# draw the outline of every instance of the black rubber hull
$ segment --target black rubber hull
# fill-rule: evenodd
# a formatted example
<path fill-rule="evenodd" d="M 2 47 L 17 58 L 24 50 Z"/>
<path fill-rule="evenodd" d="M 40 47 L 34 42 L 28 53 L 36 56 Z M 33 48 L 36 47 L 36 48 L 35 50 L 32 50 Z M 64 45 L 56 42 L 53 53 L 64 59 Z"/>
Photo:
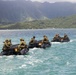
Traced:
<path fill-rule="evenodd" d="M 0 56 L 7 55 L 7 56 L 10 55 L 26 55 L 28 53 L 29 49 L 30 48 L 25 48 L 18 52 L 17 52 L 14 50 L 18 47 L 18 43 L 17 45 L 13 45 L 7 50 L 1 52 L 0 55 Z"/>
<path fill-rule="evenodd" d="M 51 46 L 51 43 L 50 42 L 44 43 L 41 45 L 38 44 L 43 40 L 38 40 L 40 41 L 35 41 L 37 42 L 33 44 L 29 44 L 29 46 L 27 47 L 31 48 L 35 48 L 33 47 L 40 48 L 44 48 L 44 49 Z"/>
<path fill-rule="evenodd" d="M 71 40 L 65 40 L 61 41 L 55 40 L 50 41 L 53 42 L 69 42 Z"/>
<path fill-rule="evenodd" d="M 51 43 L 49 42 L 47 43 L 45 43 L 40 46 L 40 48 L 45 48 L 43 49 L 50 47 L 51 47 Z"/>
<path fill-rule="evenodd" d="M 63 38 L 59 39 L 55 39 L 50 42 L 69 42 L 71 40 L 69 38 L 67 39 L 60 40 Z"/>

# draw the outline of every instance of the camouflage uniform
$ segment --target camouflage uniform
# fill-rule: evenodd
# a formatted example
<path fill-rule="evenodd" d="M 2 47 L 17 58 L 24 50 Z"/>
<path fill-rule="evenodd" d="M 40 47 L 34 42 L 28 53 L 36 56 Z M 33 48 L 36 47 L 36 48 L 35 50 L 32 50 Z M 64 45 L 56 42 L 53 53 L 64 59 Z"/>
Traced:
<path fill-rule="evenodd" d="M 47 37 L 47 36 L 44 35 L 43 37 L 44 37 L 42 41 L 42 43 L 47 43 L 49 41 Z"/>
<path fill-rule="evenodd" d="M 8 38 L 7 40 L 6 38 L 5 42 L 2 43 L 4 43 L 3 50 L 8 50 L 12 44 L 11 43 Z"/>
<path fill-rule="evenodd" d="M 56 34 L 53 39 L 53 41 L 61 41 L 61 36 L 60 38 L 59 34 Z"/>
<path fill-rule="evenodd" d="M 29 43 L 31 44 L 35 43 L 35 36 L 33 36 L 33 39 L 32 37 Z"/>
<path fill-rule="evenodd" d="M 64 35 L 63 40 L 70 40 L 68 36 L 65 34 Z"/>
<path fill-rule="evenodd" d="M 26 42 L 25 43 L 24 39 L 20 39 L 20 44 L 18 45 L 18 49 L 21 50 L 22 50 L 22 49 L 27 47 Z"/>

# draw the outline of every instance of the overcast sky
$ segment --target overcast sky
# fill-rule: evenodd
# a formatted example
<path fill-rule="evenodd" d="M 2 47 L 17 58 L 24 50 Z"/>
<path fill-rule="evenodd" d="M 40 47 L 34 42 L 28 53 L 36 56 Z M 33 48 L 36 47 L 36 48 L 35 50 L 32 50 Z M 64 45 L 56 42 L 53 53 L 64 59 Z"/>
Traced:
<path fill-rule="evenodd" d="M 54 3 L 55 2 L 69 2 L 76 3 L 76 0 L 30 0 L 33 1 L 43 2 L 47 1 L 48 2 Z M 4 1 L 17 1 L 15 0 L 1 0 Z M 19 1 L 25 1 L 23 0 L 16 0 Z M 27 1 L 31 1 L 29 0 L 24 0 Z"/>
<path fill-rule="evenodd" d="M 37 1 L 42 2 L 46 1 L 51 2 L 71 2 L 75 3 L 76 1 L 76 0 L 30 0 L 33 1 Z"/>

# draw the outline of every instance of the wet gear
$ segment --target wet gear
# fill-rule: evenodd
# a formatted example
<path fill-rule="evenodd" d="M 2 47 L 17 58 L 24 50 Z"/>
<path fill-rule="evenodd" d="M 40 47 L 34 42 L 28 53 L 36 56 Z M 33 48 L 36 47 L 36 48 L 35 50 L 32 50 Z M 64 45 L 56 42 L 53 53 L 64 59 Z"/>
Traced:
<path fill-rule="evenodd" d="M 47 36 L 44 35 L 43 37 L 44 37 L 42 41 L 42 43 L 47 43 L 49 41 L 47 37 Z"/>
<path fill-rule="evenodd" d="M 36 42 L 35 37 L 34 35 L 33 38 L 32 37 L 29 43 L 30 44 L 34 44 Z"/>
<path fill-rule="evenodd" d="M 8 50 L 12 44 L 10 40 L 6 39 L 5 42 L 2 43 L 4 43 L 3 48 L 3 50 Z"/>
<path fill-rule="evenodd" d="M 24 39 L 20 39 L 20 44 L 18 45 L 18 49 L 21 50 L 25 48 L 27 48 L 26 41 L 25 43 Z"/>
<path fill-rule="evenodd" d="M 61 36 L 60 38 L 59 34 L 56 34 L 53 39 L 52 42 L 56 41 L 54 42 L 60 42 L 61 40 Z"/>

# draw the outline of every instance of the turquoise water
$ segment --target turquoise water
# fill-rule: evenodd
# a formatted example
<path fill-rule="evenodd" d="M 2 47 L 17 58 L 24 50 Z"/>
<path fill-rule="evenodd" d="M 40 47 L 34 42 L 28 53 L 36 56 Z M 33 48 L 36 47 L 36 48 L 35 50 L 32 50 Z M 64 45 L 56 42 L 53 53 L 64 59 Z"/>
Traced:
<path fill-rule="evenodd" d="M 49 48 L 45 49 L 36 48 L 30 49 L 28 55 L 14 56 L 0 56 L 0 75 L 76 75 L 76 29 L 45 29 L 43 30 L 0 30 L 0 52 L 1 50 L 3 45 L 3 41 L 7 38 L 11 38 L 13 44 L 17 44 L 21 41 L 19 41 L 20 38 L 24 38 L 27 43 L 27 45 L 29 41 L 32 36 L 35 35 L 37 40 L 39 40 L 43 38 L 43 35 L 47 35 L 50 41 L 52 40 L 53 36 L 57 33 L 59 33 L 62 37 L 64 34 L 64 33 L 68 34 L 69 38 L 70 36 L 71 41 L 67 43 L 58 43 L 56 42 L 51 44 L 53 45 Z"/>

